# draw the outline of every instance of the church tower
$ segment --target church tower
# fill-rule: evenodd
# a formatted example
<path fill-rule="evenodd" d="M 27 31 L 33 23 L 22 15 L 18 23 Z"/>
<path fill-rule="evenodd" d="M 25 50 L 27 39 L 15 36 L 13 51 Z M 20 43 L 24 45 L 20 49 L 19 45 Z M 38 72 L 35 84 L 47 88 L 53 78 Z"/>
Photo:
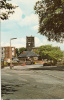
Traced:
<path fill-rule="evenodd" d="M 34 37 L 33 36 L 26 36 L 26 47 L 27 51 L 31 51 L 34 46 L 35 48 L 35 44 Z"/>

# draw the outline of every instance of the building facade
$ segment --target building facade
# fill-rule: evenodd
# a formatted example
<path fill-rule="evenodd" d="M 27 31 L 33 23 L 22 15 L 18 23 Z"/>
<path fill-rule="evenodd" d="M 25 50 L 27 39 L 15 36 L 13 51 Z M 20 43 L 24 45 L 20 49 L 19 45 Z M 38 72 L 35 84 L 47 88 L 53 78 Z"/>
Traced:
<path fill-rule="evenodd" d="M 35 48 L 35 41 L 33 36 L 26 36 L 26 47 L 27 51 L 31 51 L 34 46 Z"/>
<path fill-rule="evenodd" d="M 15 55 L 15 47 L 11 47 L 11 49 L 8 45 L 8 47 L 1 47 L 1 59 L 7 60 L 14 57 Z"/>

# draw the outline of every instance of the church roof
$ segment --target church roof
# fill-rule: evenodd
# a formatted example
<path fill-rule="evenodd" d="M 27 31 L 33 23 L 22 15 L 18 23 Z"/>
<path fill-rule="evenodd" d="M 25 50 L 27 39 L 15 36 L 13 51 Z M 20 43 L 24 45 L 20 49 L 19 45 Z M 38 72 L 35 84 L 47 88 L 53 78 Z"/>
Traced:
<path fill-rule="evenodd" d="M 31 57 L 38 57 L 39 55 L 31 51 L 24 51 L 23 53 L 19 55 L 19 58 Z"/>

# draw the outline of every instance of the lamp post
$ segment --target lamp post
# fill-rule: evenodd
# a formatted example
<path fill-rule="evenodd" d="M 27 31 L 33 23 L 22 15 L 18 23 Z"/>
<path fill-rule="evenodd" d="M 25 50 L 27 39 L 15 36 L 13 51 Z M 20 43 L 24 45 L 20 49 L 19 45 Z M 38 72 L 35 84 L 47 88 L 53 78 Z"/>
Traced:
<path fill-rule="evenodd" d="M 10 41 L 10 69 L 12 69 L 12 51 L 11 44 L 11 40 L 16 39 L 18 38 L 11 38 Z"/>

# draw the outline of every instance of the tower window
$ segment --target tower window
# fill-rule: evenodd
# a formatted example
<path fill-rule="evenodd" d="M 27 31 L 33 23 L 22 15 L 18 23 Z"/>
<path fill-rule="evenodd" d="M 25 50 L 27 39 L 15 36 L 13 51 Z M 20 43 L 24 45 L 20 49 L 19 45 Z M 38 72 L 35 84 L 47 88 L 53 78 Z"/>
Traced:
<path fill-rule="evenodd" d="M 30 44 L 29 45 L 30 47 Z"/>

